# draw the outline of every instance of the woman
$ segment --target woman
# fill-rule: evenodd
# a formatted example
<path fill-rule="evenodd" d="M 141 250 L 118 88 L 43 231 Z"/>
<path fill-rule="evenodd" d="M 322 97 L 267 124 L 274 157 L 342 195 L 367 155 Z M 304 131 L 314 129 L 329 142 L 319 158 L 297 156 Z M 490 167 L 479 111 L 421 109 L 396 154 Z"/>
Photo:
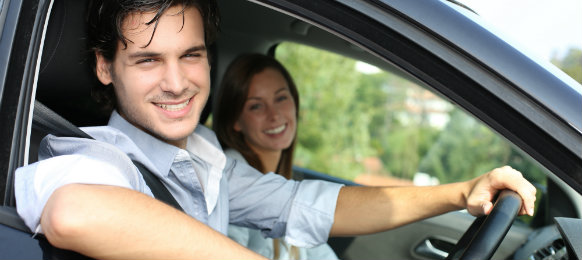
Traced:
<path fill-rule="evenodd" d="M 283 176 L 289 180 L 292 176 L 292 169 L 293 153 L 296 141 L 296 135 L 299 100 L 298 92 L 289 72 L 277 61 L 271 57 L 260 54 L 248 54 L 236 58 L 229 66 L 224 77 L 216 99 L 213 123 L 213 127 L 227 155 L 237 160 L 245 162 L 264 173 L 274 172 Z M 287 244 L 281 239 L 264 238 L 259 230 L 255 230 L 242 227 L 233 226 L 229 228 L 229 237 L 252 250 L 271 259 L 338 259 L 329 245 L 325 244 L 312 248 L 298 248 Z"/>

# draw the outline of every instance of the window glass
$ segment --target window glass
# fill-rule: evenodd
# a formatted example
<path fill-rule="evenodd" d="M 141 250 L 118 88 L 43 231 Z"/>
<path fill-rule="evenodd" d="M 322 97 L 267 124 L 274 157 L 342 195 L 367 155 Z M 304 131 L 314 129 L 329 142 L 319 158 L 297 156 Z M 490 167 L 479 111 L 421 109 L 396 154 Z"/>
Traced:
<path fill-rule="evenodd" d="M 356 182 L 371 185 L 417 184 L 424 185 L 468 180 L 501 165 L 509 165 L 521 171 L 534 183 L 545 184 L 544 174 L 536 164 L 492 130 L 448 101 L 412 81 L 362 62 L 310 47 L 292 43 L 283 43 L 276 48 L 276 56 L 289 70 L 297 84 L 300 94 L 300 114 L 298 130 L 298 141 L 295 154 L 295 165 Z"/>

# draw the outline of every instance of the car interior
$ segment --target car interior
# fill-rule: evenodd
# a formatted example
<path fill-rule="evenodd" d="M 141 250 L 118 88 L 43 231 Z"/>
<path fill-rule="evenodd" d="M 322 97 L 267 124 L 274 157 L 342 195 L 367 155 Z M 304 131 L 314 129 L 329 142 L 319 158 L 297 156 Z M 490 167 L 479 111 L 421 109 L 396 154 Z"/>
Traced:
<path fill-rule="evenodd" d="M 220 79 L 230 61 L 240 54 L 254 52 L 273 55 L 278 45 L 283 42 L 297 43 L 322 49 L 347 57 L 368 63 L 413 82 L 419 82 L 416 78 L 389 62 L 332 32 L 280 11 L 271 9 L 249 1 L 218 0 L 221 16 L 220 34 L 214 46 L 210 46 L 212 67 L 211 76 L 213 93 L 220 84 Z M 92 54 L 85 47 L 85 28 L 84 21 L 86 1 L 72 0 L 56 0 L 53 4 L 43 45 L 36 92 L 37 110 L 43 105 L 72 124 L 67 128 L 75 132 L 75 127 L 106 125 L 109 117 L 92 98 L 90 94 L 91 85 L 98 84 L 88 63 L 87 57 Z M 360 237 L 332 238 L 329 243 L 340 258 L 345 259 L 411 258 L 420 259 L 444 259 L 443 255 L 433 255 L 429 257 L 415 252 L 410 248 L 419 248 L 423 245 L 448 250 L 457 242 L 449 237 L 458 238 L 475 218 L 463 212 L 452 213 L 430 219 L 389 232 Z M 551 196 L 543 198 L 557 204 L 541 204 L 543 215 L 537 215 L 539 226 L 535 227 L 530 226 L 514 225 L 496 256 L 504 258 L 528 256 L 534 251 L 543 256 L 545 250 L 564 251 L 565 246 L 549 219 L 553 216 L 579 217 L 579 204 L 570 200 L 572 191 L 565 189 L 558 179 L 549 181 L 545 192 Z M 43 128 L 37 121 L 33 126 L 28 153 L 28 162 L 33 163 L 38 160 L 37 153 L 39 142 L 48 132 L 53 133 L 54 129 Z M 356 185 L 354 182 L 307 170 L 302 173 L 304 178 L 318 178 L 341 182 L 350 185 Z M 209 117 L 213 105 L 221 105 L 212 102 L 212 93 L 201 119 L 203 125 Z M 440 234 L 419 240 L 409 234 L 422 232 L 433 233 Z M 524 245 L 531 237 L 533 233 L 545 234 L 544 239 Z M 400 251 L 386 255 L 385 245 L 390 245 L 392 249 L 400 247 Z M 34 115 L 36 121 L 52 116 L 49 112 Z"/>

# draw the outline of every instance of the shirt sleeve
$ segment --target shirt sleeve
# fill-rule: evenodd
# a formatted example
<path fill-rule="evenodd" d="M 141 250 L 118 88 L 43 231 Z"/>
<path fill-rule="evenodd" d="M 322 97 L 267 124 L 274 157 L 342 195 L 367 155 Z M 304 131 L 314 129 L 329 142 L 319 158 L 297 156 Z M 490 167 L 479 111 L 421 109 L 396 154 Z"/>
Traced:
<path fill-rule="evenodd" d="M 306 248 L 305 251 L 305 255 L 306 253 L 305 259 L 316 260 L 334 260 L 339 258 L 337 256 L 331 247 L 326 243 L 325 243 L 318 246 L 311 248 Z"/>
<path fill-rule="evenodd" d="M 114 147 L 94 140 L 74 138 L 59 138 L 50 135 L 41 143 L 40 158 L 49 158 L 18 169 L 15 174 L 15 194 L 17 205 L 17 211 L 28 227 L 35 233 L 43 233 L 40 227 L 40 217 L 47 201 L 54 191 L 60 187 L 71 183 L 109 185 L 123 187 L 142 191 L 144 187 L 143 181 L 140 181 L 136 168 L 126 155 Z"/>
<path fill-rule="evenodd" d="M 229 225 L 228 227 L 228 231 L 227 233 L 229 238 L 230 238 L 241 245 L 248 248 L 248 244 L 250 237 L 250 232 L 249 234 L 250 229 L 233 225 Z"/>
<path fill-rule="evenodd" d="M 287 180 L 281 176 L 273 173 L 263 174 L 248 165 L 230 159 L 225 170 L 229 186 L 230 221 L 235 224 L 247 227 L 261 229 L 264 235 L 274 238 L 285 236 L 285 240 L 289 243 L 301 247 L 312 247 L 326 242 L 330 232 L 333 221 L 338 194 L 342 185 L 323 181 L 307 180 L 301 181 Z"/>

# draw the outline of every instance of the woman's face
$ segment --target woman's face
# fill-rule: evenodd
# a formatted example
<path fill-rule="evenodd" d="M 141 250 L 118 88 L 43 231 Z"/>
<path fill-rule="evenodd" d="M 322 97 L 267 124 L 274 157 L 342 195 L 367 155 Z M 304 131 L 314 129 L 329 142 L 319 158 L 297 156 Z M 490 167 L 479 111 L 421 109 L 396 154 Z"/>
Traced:
<path fill-rule="evenodd" d="M 249 146 L 257 153 L 280 151 L 290 146 L 295 135 L 296 129 L 296 105 L 284 76 L 278 70 L 271 68 L 267 68 L 253 77 L 250 82 L 249 91 L 241 115 L 234 125 L 234 130 L 242 133 Z"/>

